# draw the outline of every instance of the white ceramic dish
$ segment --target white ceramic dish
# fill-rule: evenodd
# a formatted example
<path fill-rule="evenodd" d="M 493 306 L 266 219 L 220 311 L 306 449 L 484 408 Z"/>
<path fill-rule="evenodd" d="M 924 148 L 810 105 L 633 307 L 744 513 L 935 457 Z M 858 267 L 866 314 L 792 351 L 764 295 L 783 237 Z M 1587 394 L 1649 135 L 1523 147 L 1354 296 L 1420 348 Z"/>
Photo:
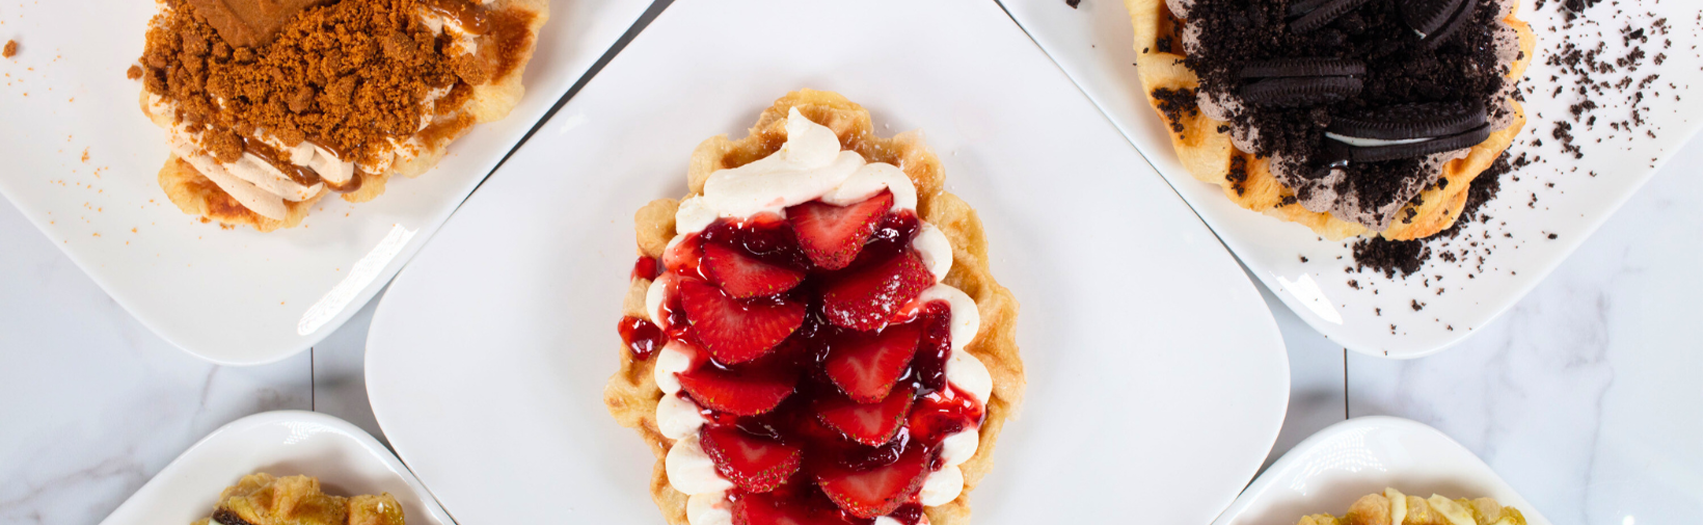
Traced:
<path fill-rule="evenodd" d="M 977 208 L 990 236 L 992 271 L 1022 303 L 1017 332 L 1029 379 L 1024 405 L 1000 438 L 993 471 L 971 497 L 979 523 L 1085 522 L 1143 505 L 1157 523 L 1208 523 L 1256 472 L 1275 439 L 1288 402 L 1288 362 L 1270 313 L 1234 260 L 1157 176 L 1128 176 L 1147 169 L 1138 154 L 997 6 L 985 0 L 837 3 L 683 0 L 672 4 L 495 174 L 395 282 L 377 308 L 367 344 L 366 382 L 376 418 L 397 451 L 460 521 L 485 523 L 560 521 L 565 514 L 584 523 L 659 523 L 648 489 L 654 458 L 639 435 L 614 423 L 602 403 L 602 391 L 622 349 L 615 327 L 635 256 L 632 216 L 650 199 L 684 195 L 686 166 L 695 145 L 716 134 L 740 135 L 775 98 L 800 87 L 837 90 L 871 110 L 881 135 L 921 128 L 946 166 L 947 187 Z"/>
<path fill-rule="evenodd" d="M 1131 20 L 1121 0 L 1085 0 L 1074 10 L 1062 0 L 1007 0 L 1008 11 L 1106 114 L 1238 257 L 1275 295 L 1317 330 L 1353 351 L 1376 356 L 1413 359 L 1443 349 L 1482 328 L 1539 282 L 1626 200 L 1701 124 L 1700 56 L 1690 46 L 1698 42 L 1698 2 L 1642 2 L 1635 7 L 1603 4 L 1588 13 L 1606 18 L 1567 33 L 1560 30 L 1559 1 L 1535 12 L 1531 1 L 1523 0 L 1520 15 L 1538 32 L 1538 54 L 1522 85 L 1531 89 L 1524 104 L 1530 121 L 1510 153 L 1545 159 L 1518 172 L 1518 181 L 1505 176 L 1499 197 L 1485 206 L 1498 224 L 1471 226 L 1462 233 L 1482 243 L 1469 249 L 1468 264 L 1445 263 L 1436 255 L 1417 275 L 1393 280 L 1369 271 L 1346 276 L 1345 267 L 1355 265 L 1346 243 L 1322 240 L 1306 228 L 1242 209 L 1225 199 L 1219 187 L 1194 180 L 1178 161 L 1158 117 L 1145 100 L 1135 66 Z M 1580 96 L 1547 97 L 1560 85 L 1542 58 L 1566 37 L 1585 50 L 1605 41 L 1604 58 L 1628 54 L 1618 32 L 1622 26 L 1647 27 L 1650 19 L 1664 16 L 1670 20 L 1668 35 L 1652 37 L 1647 54 L 1666 53 L 1666 62 L 1643 71 L 1661 75 L 1641 104 L 1649 124 L 1624 134 L 1600 124 L 1594 131 L 1575 123 L 1573 133 L 1586 158 L 1563 156 L 1550 132 Z M 1626 91 L 1594 96 L 1604 123 L 1627 119 Z M 1545 142 L 1541 148 L 1526 144 L 1535 136 Z M 1658 50 L 1665 37 L 1674 43 L 1670 49 Z M 1474 260 L 1485 251 L 1483 264 Z"/>
<path fill-rule="evenodd" d="M 221 491 L 249 473 L 264 472 L 278 476 L 303 475 L 318 477 L 325 493 L 342 496 L 389 493 L 403 506 L 405 520 L 412 525 L 451 525 L 455 524 L 414 475 L 378 441 L 357 427 L 333 416 L 303 411 L 273 411 L 249 416 L 220 427 L 177 457 L 102 521 L 102 525 L 123 525 L 188 524 L 210 515 Z"/>
<path fill-rule="evenodd" d="M 162 337 L 193 354 L 220 364 L 256 364 L 280 360 L 307 348 L 341 325 L 383 286 L 491 169 L 650 5 L 650 0 L 578 0 L 555 3 L 525 76 L 526 96 L 505 120 L 479 126 L 454 144 L 437 168 L 413 180 L 395 180 L 380 199 L 355 206 L 330 197 L 299 227 L 262 234 L 246 228 L 226 230 L 180 212 L 159 189 L 156 175 L 168 154 L 164 133 L 149 122 L 138 107 L 139 82 L 125 79 L 125 70 L 141 55 L 147 23 L 156 10 L 153 1 L 118 2 L 97 10 L 66 2 L 25 3 L 4 13 L 0 40 L 17 39 L 18 55 L 0 63 L 6 75 L 0 93 L 0 149 L 0 191 L 117 302 Z"/>
<path fill-rule="evenodd" d="M 1258 477 L 1212 525 L 1294 525 L 1304 514 L 1329 513 L 1341 516 L 1356 499 L 1391 487 L 1410 495 L 1428 497 L 1437 493 L 1453 499 L 1488 497 L 1520 510 L 1529 525 L 1550 525 L 1548 521 L 1472 452 L 1434 428 L 1411 420 L 1386 416 L 1371 416 L 1352 419 L 1325 428 L 1295 446 Z"/>

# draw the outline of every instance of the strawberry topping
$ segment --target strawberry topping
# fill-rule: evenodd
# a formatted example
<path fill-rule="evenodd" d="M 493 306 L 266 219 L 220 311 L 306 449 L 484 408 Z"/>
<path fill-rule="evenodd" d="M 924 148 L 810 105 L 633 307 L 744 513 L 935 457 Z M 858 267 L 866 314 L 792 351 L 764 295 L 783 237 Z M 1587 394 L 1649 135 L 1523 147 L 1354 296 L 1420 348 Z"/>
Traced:
<path fill-rule="evenodd" d="M 919 490 L 929 470 L 928 466 L 930 455 L 921 447 L 912 446 L 905 449 L 893 463 L 867 470 L 822 472 L 817 475 L 818 484 L 831 500 L 843 509 L 859 518 L 871 518 L 891 513 Z"/>
<path fill-rule="evenodd" d="M 708 242 L 703 245 L 702 264 L 706 275 L 727 294 L 740 299 L 777 294 L 790 290 L 804 279 L 804 272 L 783 266 L 772 264 L 747 254 L 743 250 L 714 242 Z"/>
<path fill-rule="evenodd" d="M 916 353 L 922 330 L 921 322 L 890 326 L 877 334 L 857 334 L 833 345 L 824 364 L 824 370 L 831 381 L 857 403 L 875 403 L 887 397 L 890 390 L 907 369 Z"/>
<path fill-rule="evenodd" d="M 783 483 L 799 468 L 802 454 L 800 449 L 780 442 L 752 436 L 734 427 L 707 427 L 700 431 L 700 439 L 703 448 L 714 464 L 718 472 L 742 490 L 754 493 L 770 492 Z"/>
<path fill-rule="evenodd" d="M 891 441 L 906 421 L 914 400 L 915 389 L 908 386 L 893 389 L 886 398 L 872 404 L 860 404 L 850 399 L 837 397 L 822 397 L 813 402 L 817 418 L 824 425 L 838 431 L 848 438 L 868 446 L 879 446 Z"/>
<path fill-rule="evenodd" d="M 867 200 L 846 206 L 836 206 L 817 201 L 806 202 L 787 209 L 787 218 L 793 227 L 800 245 L 804 252 L 815 265 L 826 270 L 836 270 L 846 267 L 854 260 L 865 243 L 875 231 L 877 224 L 893 205 L 892 193 L 884 192 Z"/>
<path fill-rule="evenodd" d="M 831 504 L 827 509 L 821 506 L 804 504 L 771 491 L 771 493 L 741 494 L 734 503 L 731 510 L 734 525 L 853 525 Z"/>
<path fill-rule="evenodd" d="M 951 353 L 949 304 L 941 301 L 912 305 L 936 280 L 911 245 L 922 223 L 911 209 L 890 213 L 893 195 L 885 191 L 863 202 L 840 207 L 814 201 L 787 208 L 786 216 L 763 214 L 742 220 L 719 219 L 676 242 L 661 258 L 666 289 L 654 330 L 640 320 L 624 320 L 620 331 L 636 358 L 643 359 L 667 343 L 692 346 L 694 359 L 677 377 L 684 395 L 704 410 L 699 439 L 717 474 L 735 484 L 727 495 L 734 525 L 866 524 L 879 515 L 914 525 L 924 519 L 918 492 L 929 473 L 939 466 L 938 449 L 949 434 L 981 424 L 985 408 L 945 382 L 945 363 Z"/>
<path fill-rule="evenodd" d="M 677 374 L 681 387 L 694 400 L 704 407 L 717 411 L 742 416 L 756 415 L 772 410 L 795 391 L 796 378 L 771 371 L 756 373 L 737 373 L 710 366 L 700 366 L 690 371 Z"/>
<path fill-rule="evenodd" d="M 727 364 L 743 363 L 762 357 L 800 326 L 804 318 L 806 304 L 781 297 L 765 299 L 742 300 L 732 297 L 710 284 L 698 279 L 686 278 L 677 285 L 680 299 L 695 336 L 717 361 Z"/>
<path fill-rule="evenodd" d="M 825 285 L 822 292 L 824 313 L 832 324 L 854 330 L 871 331 L 879 329 L 887 324 L 895 312 L 917 297 L 921 292 L 934 284 L 934 278 L 919 255 L 908 249 L 884 262 L 860 269 L 848 275 L 842 275 Z"/>

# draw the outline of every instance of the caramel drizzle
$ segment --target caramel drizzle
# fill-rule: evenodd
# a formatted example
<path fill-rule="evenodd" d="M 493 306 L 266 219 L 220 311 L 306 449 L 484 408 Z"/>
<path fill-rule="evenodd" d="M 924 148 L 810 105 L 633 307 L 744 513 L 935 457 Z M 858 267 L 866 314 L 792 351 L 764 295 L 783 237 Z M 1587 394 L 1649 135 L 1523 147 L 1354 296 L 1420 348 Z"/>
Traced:
<path fill-rule="evenodd" d="M 420 3 L 428 9 L 439 15 L 456 20 L 463 29 L 474 34 L 485 34 L 491 29 L 484 10 L 467 0 L 420 0 Z"/>
<path fill-rule="evenodd" d="M 293 181 L 304 186 L 311 186 L 322 181 L 318 173 L 304 166 L 300 166 L 281 159 L 278 151 L 272 147 L 258 140 L 243 136 L 244 153 L 253 155 L 270 164 Z"/>

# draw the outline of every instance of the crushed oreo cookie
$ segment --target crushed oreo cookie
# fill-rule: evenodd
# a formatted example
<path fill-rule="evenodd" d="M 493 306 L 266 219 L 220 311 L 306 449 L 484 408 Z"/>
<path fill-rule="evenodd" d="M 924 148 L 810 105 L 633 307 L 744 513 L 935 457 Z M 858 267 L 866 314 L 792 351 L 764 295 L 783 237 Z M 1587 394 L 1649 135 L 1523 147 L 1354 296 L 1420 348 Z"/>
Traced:
<path fill-rule="evenodd" d="M 1380 231 L 1397 217 L 1397 211 L 1436 178 L 1435 160 L 1422 156 L 1353 163 L 1338 169 L 1325 169 L 1334 159 L 1325 154 L 1324 132 L 1337 114 L 1402 104 L 1438 102 L 1475 105 L 1490 109 L 1494 121 L 1506 110 L 1497 97 L 1504 87 L 1506 68 L 1499 62 L 1496 28 L 1502 16 L 1494 0 L 1458 0 L 1441 2 L 1470 12 L 1473 18 L 1429 50 L 1401 13 L 1406 0 L 1366 0 L 1305 33 L 1291 28 L 1297 13 L 1311 13 L 1357 3 L 1290 0 L 1195 0 L 1189 10 L 1192 41 L 1184 64 L 1197 73 L 1202 90 L 1216 94 L 1238 93 L 1245 84 L 1244 71 L 1252 64 L 1309 57 L 1353 60 L 1364 65 L 1366 73 L 1353 77 L 1362 85 L 1356 94 L 1330 104 L 1295 107 L 1250 103 L 1229 110 L 1229 119 L 1237 130 L 1258 129 L 1246 139 L 1256 155 L 1273 158 L 1273 172 L 1310 211 L 1326 211 Z M 1321 83 L 1315 76 L 1308 82 Z"/>

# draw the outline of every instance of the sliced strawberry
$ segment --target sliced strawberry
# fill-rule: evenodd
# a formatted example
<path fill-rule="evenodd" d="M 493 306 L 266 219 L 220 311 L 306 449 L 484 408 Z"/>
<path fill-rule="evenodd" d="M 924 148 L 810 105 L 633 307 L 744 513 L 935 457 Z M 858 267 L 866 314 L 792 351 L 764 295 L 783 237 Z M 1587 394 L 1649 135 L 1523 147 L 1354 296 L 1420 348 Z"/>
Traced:
<path fill-rule="evenodd" d="M 927 473 L 928 456 L 921 447 L 914 444 L 904 451 L 895 462 L 869 470 L 852 472 L 846 471 L 830 471 L 818 473 L 816 477 L 818 484 L 834 503 L 857 517 L 870 518 L 889 514 L 910 499 L 921 487 Z"/>
<path fill-rule="evenodd" d="M 821 269 L 832 270 L 844 268 L 854 260 L 866 241 L 874 232 L 877 224 L 893 205 L 892 193 L 884 192 L 864 201 L 846 206 L 834 206 L 817 200 L 797 205 L 787 209 L 787 219 L 792 225 L 801 247 L 812 262 Z"/>
<path fill-rule="evenodd" d="M 690 397 L 704 407 L 717 411 L 742 416 L 758 415 L 772 410 L 794 392 L 796 378 L 774 373 L 756 373 L 736 374 L 711 366 L 700 366 L 690 371 L 676 374 L 682 387 Z"/>
<path fill-rule="evenodd" d="M 825 285 L 822 292 L 824 313 L 832 324 L 856 330 L 873 331 L 885 326 L 894 313 L 917 297 L 923 290 L 934 284 L 933 276 L 916 252 L 908 249 L 884 262 L 841 276 Z"/>
<path fill-rule="evenodd" d="M 802 456 L 801 450 L 796 447 L 750 435 L 734 427 L 705 427 L 700 434 L 702 447 L 715 465 L 717 471 L 736 485 L 739 489 L 754 493 L 769 492 L 782 484 L 799 468 Z"/>
<path fill-rule="evenodd" d="M 790 290 L 804 279 L 804 272 L 783 266 L 768 263 L 747 254 L 742 250 L 719 243 L 709 242 L 703 245 L 702 265 L 708 277 L 729 295 L 740 299 L 777 294 Z"/>
<path fill-rule="evenodd" d="M 848 337 L 831 348 L 824 364 L 824 370 L 831 381 L 857 403 L 876 403 L 886 398 L 898 378 L 904 373 L 916 353 L 923 326 L 920 322 L 889 326 L 877 334 L 860 337 Z"/>
<path fill-rule="evenodd" d="M 807 308 L 804 303 L 783 298 L 743 301 L 730 296 L 707 282 L 692 278 L 683 278 L 678 285 L 678 292 L 687 317 L 698 340 L 716 360 L 725 364 L 743 363 L 762 357 L 801 325 Z"/>
<path fill-rule="evenodd" d="M 666 270 L 692 274 L 698 272 L 701 256 L 702 235 L 688 235 L 678 243 L 666 249 L 663 255 L 663 265 Z"/>
<path fill-rule="evenodd" d="M 885 399 L 872 404 L 859 404 L 852 400 L 836 396 L 820 398 L 813 405 L 818 420 L 825 425 L 838 431 L 850 439 L 869 446 L 879 446 L 892 440 L 906 420 L 914 399 L 915 390 L 908 386 L 891 390 Z"/>
<path fill-rule="evenodd" d="M 835 507 L 813 505 L 799 500 L 798 495 L 781 495 L 776 492 L 769 493 L 739 494 L 731 509 L 733 525 L 851 525 Z"/>

